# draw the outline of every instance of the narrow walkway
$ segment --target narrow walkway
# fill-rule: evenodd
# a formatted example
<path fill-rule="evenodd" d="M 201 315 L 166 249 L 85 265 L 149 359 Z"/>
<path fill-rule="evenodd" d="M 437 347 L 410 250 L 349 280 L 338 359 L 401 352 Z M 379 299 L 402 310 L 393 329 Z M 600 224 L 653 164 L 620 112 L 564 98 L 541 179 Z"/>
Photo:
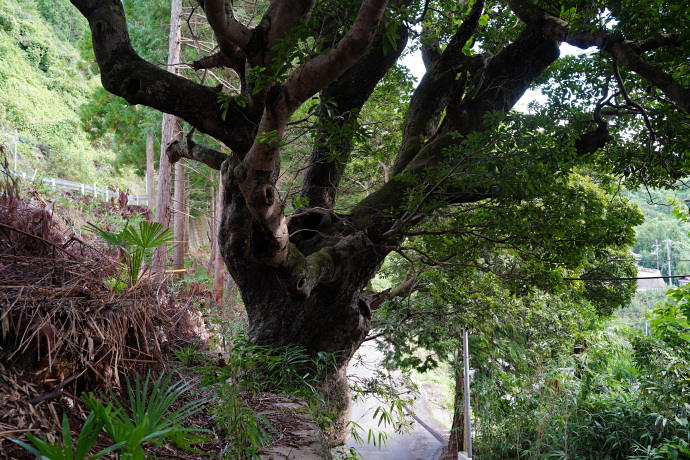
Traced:
<path fill-rule="evenodd" d="M 393 459 L 400 460 L 417 460 L 438 459 L 445 444 L 445 438 L 444 427 L 429 414 L 426 404 L 421 398 L 416 398 L 414 406 L 410 409 L 416 414 L 416 419 L 409 433 L 396 434 L 393 427 L 389 425 L 385 427 L 378 425 L 379 420 L 372 417 L 375 411 L 381 404 L 375 397 L 368 397 L 356 403 L 353 408 L 352 419 L 363 428 L 362 437 L 366 443 L 369 429 L 373 429 L 374 433 L 385 431 L 390 437 L 385 446 L 379 448 L 377 435 L 376 446 L 372 443 L 360 446 L 352 439 L 346 444 L 346 448 L 355 447 L 363 456 L 365 460 Z M 362 379 L 374 377 L 376 371 L 380 366 L 382 355 L 374 343 L 366 342 L 357 352 L 348 369 L 348 375 Z M 362 365 L 356 365 L 357 355 L 361 356 Z"/>

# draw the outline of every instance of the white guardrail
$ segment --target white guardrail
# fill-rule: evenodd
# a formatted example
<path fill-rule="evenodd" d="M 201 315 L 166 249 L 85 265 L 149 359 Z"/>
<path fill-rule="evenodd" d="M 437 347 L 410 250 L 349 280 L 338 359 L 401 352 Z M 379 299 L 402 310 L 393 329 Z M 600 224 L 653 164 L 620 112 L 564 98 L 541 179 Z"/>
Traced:
<path fill-rule="evenodd" d="M 92 185 L 74 182 L 62 179 L 50 177 L 45 177 L 39 176 L 38 178 L 45 184 L 53 189 L 65 190 L 91 196 L 95 198 L 101 197 L 106 201 L 112 198 L 118 198 L 118 192 L 106 188 L 98 187 L 95 183 Z M 138 205 L 144 205 L 148 204 L 148 195 L 127 194 L 129 204 Z M 37 172 L 30 176 L 24 172 L 16 171 L 9 171 L 28 181 L 32 182 L 37 179 Z"/>

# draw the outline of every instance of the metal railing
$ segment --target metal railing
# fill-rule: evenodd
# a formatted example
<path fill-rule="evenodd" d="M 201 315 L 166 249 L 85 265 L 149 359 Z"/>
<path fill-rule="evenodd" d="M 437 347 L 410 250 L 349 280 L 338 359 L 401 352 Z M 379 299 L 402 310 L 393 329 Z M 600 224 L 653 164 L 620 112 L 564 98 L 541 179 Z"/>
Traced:
<path fill-rule="evenodd" d="M 109 198 L 118 198 L 118 192 L 104 187 L 98 187 L 96 183 L 92 184 L 87 184 L 75 182 L 58 178 L 50 177 L 37 176 L 37 171 L 30 175 L 24 172 L 16 171 L 9 171 L 30 182 L 40 180 L 49 187 L 53 189 L 57 189 L 75 192 L 85 195 L 93 196 L 94 198 L 103 197 L 106 202 Z M 148 195 L 128 194 L 127 196 L 130 204 L 139 205 L 143 205 L 148 204 Z"/>

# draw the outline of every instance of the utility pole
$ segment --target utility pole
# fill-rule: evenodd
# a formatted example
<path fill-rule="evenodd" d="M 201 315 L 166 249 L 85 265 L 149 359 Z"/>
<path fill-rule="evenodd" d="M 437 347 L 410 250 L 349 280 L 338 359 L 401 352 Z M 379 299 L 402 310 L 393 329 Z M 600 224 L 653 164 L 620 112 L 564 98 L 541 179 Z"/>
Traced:
<path fill-rule="evenodd" d="M 669 285 L 673 285 L 672 280 L 671 275 L 672 277 L 671 266 L 670 245 L 671 242 L 672 244 L 672 240 L 667 239 L 662 242 L 666 243 L 667 249 L 667 257 L 668 267 Z"/>
<path fill-rule="evenodd" d="M 183 270 L 185 258 L 187 236 L 185 232 L 185 224 L 188 219 L 189 211 L 186 205 L 186 197 L 188 196 L 187 185 L 187 174 L 186 167 L 181 159 L 175 163 L 174 198 L 174 202 L 173 206 L 174 210 L 173 221 L 174 238 L 173 249 L 173 270 Z M 180 273 L 179 277 L 183 276 Z"/>
<path fill-rule="evenodd" d="M 213 198 L 216 200 L 214 217 L 211 231 L 214 233 L 214 239 L 215 243 L 212 256 L 214 271 L 214 300 L 219 303 L 222 301 L 224 288 L 224 263 L 221 251 L 219 237 L 219 231 L 222 217 L 224 190 L 222 178 L 222 171 L 219 175 L 218 192 L 218 196 Z"/>
<path fill-rule="evenodd" d="M 660 270 L 659 259 L 658 251 L 659 247 L 658 240 L 655 240 L 655 244 L 653 246 L 652 244 L 652 249 L 656 250 L 655 251 L 656 260 L 657 270 Z"/>

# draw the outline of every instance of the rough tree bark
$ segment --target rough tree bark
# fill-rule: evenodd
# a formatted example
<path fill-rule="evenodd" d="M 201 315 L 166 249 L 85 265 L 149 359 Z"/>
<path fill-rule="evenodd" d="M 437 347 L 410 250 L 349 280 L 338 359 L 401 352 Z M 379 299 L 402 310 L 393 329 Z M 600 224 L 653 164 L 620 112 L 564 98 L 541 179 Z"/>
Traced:
<path fill-rule="evenodd" d="M 465 439 L 464 400 L 464 387 L 463 372 L 462 351 L 457 351 L 454 368 L 455 380 L 454 409 L 451 429 L 449 439 L 440 460 L 456 460 L 458 457 L 458 452 L 466 451 Z"/>
<path fill-rule="evenodd" d="M 165 152 L 169 143 L 173 141 L 181 130 L 182 120 L 170 113 L 165 112 L 163 116 L 161 135 L 161 153 L 159 161 L 159 182 L 156 191 L 156 205 L 154 221 L 160 223 L 165 228 L 169 228 L 171 213 L 170 207 L 172 186 L 172 174 L 173 166 Z M 168 64 L 171 74 L 177 74 L 177 65 L 180 59 L 180 19 L 182 8 L 182 0 L 172 0 L 169 42 Z M 165 273 L 167 258 L 167 244 L 153 249 L 152 260 L 152 272 L 156 281 L 160 283 L 165 279 Z"/>
<path fill-rule="evenodd" d="M 274 346 L 298 343 L 314 354 L 321 351 L 338 353 L 337 368 L 328 377 L 329 389 L 346 408 L 348 392 L 343 373 L 348 361 L 371 330 L 372 304 L 381 297 L 362 293 L 388 254 L 399 246 L 402 230 L 424 217 L 405 204 L 410 190 L 421 187 L 425 201 L 441 206 L 504 197 L 499 183 L 462 186 L 462 180 L 439 195 L 437 186 L 420 180 L 427 171 L 446 162 L 462 163 L 462 154 L 450 159 L 447 152 L 469 135 L 486 129 L 483 116 L 493 111 L 508 112 L 529 87 L 557 58 L 561 41 L 600 47 L 663 92 L 682 109 L 687 110 L 688 94 L 671 76 L 640 59 L 641 45 L 594 34 L 571 34 L 567 24 L 525 1 L 511 0 L 507 4 L 523 21 L 515 24 L 520 33 L 493 55 L 467 55 L 463 50 L 477 30 L 484 7 L 482 0 L 476 1 L 446 46 L 425 49 L 427 72 L 411 99 L 403 122 L 402 143 L 389 174 L 391 179 L 345 214 L 333 211 L 344 168 L 352 152 L 351 140 L 324 141 L 323 130 L 315 133 L 316 144 L 305 170 L 302 194 L 310 203 L 292 216 L 285 215 L 276 185 L 280 172 L 281 141 L 291 116 L 307 99 L 319 94 L 322 104 L 337 103 L 337 117 L 326 121 L 340 126 L 356 122 L 356 114 L 384 74 L 390 69 L 407 43 L 406 27 L 399 21 L 397 36 L 378 26 L 383 20 L 395 20 L 393 10 L 405 10 L 413 0 L 399 0 L 386 14 L 387 0 L 363 0 L 354 20 L 345 29 L 329 33 L 332 16 L 316 18 L 315 42 L 327 38 L 332 44 L 319 53 L 310 54 L 299 67 L 284 74 L 274 63 L 289 63 L 283 43 L 296 27 L 303 27 L 316 2 L 273 0 L 258 25 L 252 29 L 234 19 L 232 1 L 208 0 L 201 2 L 221 52 L 212 59 L 199 59 L 191 67 L 224 66 L 236 71 L 243 83 L 242 94 L 229 97 L 224 108 L 218 101 L 218 89 L 192 82 L 142 60 L 131 47 L 121 3 L 96 0 L 70 0 L 89 21 L 104 88 L 134 104 L 144 104 L 181 117 L 199 131 L 210 135 L 232 149 L 230 156 L 187 140 L 179 140 L 166 147 L 172 161 L 183 156 L 221 170 L 223 199 L 219 236 L 221 254 L 240 290 L 249 318 L 249 335 L 255 343 Z M 595 116 L 596 128 L 581 134 L 575 143 L 576 155 L 588 155 L 612 141 L 605 119 Z M 162 155 L 160 175 L 164 177 L 166 156 Z"/>

